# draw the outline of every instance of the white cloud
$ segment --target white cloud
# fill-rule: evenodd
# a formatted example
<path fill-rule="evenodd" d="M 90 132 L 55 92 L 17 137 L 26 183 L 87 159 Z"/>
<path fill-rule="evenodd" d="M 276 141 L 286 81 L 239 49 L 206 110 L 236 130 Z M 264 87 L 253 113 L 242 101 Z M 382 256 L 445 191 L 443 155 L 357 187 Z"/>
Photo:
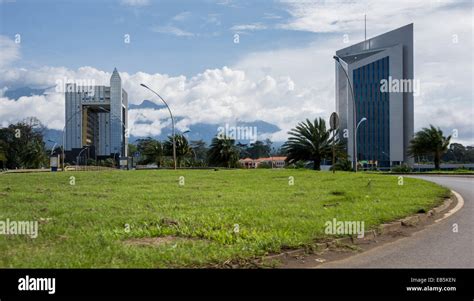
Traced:
<path fill-rule="evenodd" d="M 280 28 L 316 32 L 346 32 L 363 31 L 364 27 L 364 15 L 367 15 L 368 25 L 368 29 L 374 29 L 382 31 L 387 31 L 407 23 L 412 19 L 428 15 L 435 11 L 449 8 L 456 0 L 446 0 L 434 1 L 426 0 L 422 1 L 404 0 L 388 0 L 332 1 L 310 0 L 303 1 L 287 0 L 281 1 L 287 5 L 287 11 L 291 16 L 290 21 L 280 24 Z"/>
<path fill-rule="evenodd" d="M 120 73 L 124 89 L 128 92 L 130 104 L 140 104 L 145 98 L 160 104 L 160 102 L 152 93 L 140 86 L 140 83 L 144 83 L 160 93 L 168 103 L 176 116 L 182 119 L 177 125 L 178 129 L 183 130 L 196 123 L 206 123 L 221 124 L 245 121 L 263 120 L 278 125 L 283 124 L 286 131 L 293 124 L 295 119 L 319 113 L 312 105 L 311 93 L 299 91 L 290 77 L 279 77 L 263 76 L 255 80 L 248 77 L 244 71 L 224 67 L 219 69 L 209 69 L 190 78 L 183 76 L 171 77 L 167 75 L 138 72 L 134 74 Z M 64 68 L 44 68 L 35 70 L 14 69 L 9 72 L 16 75 L 12 82 L 20 80 L 24 86 L 39 87 L 51 87 L 49 95 L 23 97 L 16 101 L 4 97 L 0 98 L 0 119 L 7 123 L 15 122 L 29 116 L 36 116 L 50 128 L 62 129 L 64 125 L 64 94 L 55 92 L 56 79 L 80 80 L 95 81 L 98 85 L 108 84 L 111 73 L 88 67 L 71 70 Z M 135 109 L 129 111 L 130 129 L 132 135 L 143 136 L 160 134 L 163 128 L 169 126 L 168 110 Z M 293 103 L 297 103 L 301 106 L 295 111 L 288 108 Z M 0 86 L 9 87 L 7 82 L 0 80 Z"/>
<path fill-rule="evenodd" d="M 250 23 L 252 24 L 247 24 L 235 25 L 230 28 L 233 31 L 251 31 L 262 30 L 267 29 L 267 26 L 261 23 Z"/>
<path fill-rule="evenodd" d="M 432 123 L 441 126 L 447 134 L 455 129 L 459 131 L 459 141 L 474 143 L 473 107 L 473 69 L 472 2 L 438 1 L 396 1 L 359 1 L 355 2 L 305 1 L 285 1 L 289 13 L 292 17 L 288 22 L 279 24 L 280 28 L 321 33 L 325 36 L 308 46 L 251 53 L 231 67 L 244 71 L 250 76 L 269 75 L 273 77 L 288 76 L 294 81 L 298 91 L 304 91 L 314 97 L 312 105 L 322 112 L 321 116 L 327 118 L 335 108 L 334 63 L 332 57 L 336 50 L 363 40 L 364 13 L 368 15 L 368 38 L 396 28 L 414 22 L 415 58 L 415 78 L 421 82 L 421 95 L 415 97 L 415 131 Z M 350 38 L 350 43 L 343 43 L 345 33 Z"/>
<path fill-rule="evenodd" d="M 415 130 L 432 123 L 441 127 L 449 134 L 454 128 L 460 133 L 456 141 L 473 144 L 474 139 L 472 91 L 473 87 L 472 34 L 472 21 L 471 10 L 450 1 L 426 2 L 402 1 L 372 1 L 339 3 L 306 1 L 302 2 L 286 2 L 291 18 L 287 23 L 281 21 L 280 28 L 325 33 L 312 43 L 304 46 L 249 53 L 230 67 L 208 70 L 191 77 L 179 76 L 171 77 L 165 74 L 137 72 L 133 74 L 121 73 L 124 87 L 128 92 L 130 104 L 137 104 L 146 99 L 158 102 L 150 92 L 139 86 L 144 83 L 156 90 L 166 99 L 177 116 L 183 118 L 178 125 L 181 130 L 200 122 L 221 124 L 238 120 L 251 121 L 259 119 L 278 125 L 282 130 L 271 137 L 275 141 L 285 140 L 287 131 L 306 118 L 322 117 L 326 119 L 335 108 L 334 63 L 332 56 L 336 50 L 350 45 L 343 42 L 343 34 L 348 34 L 351 44 L 359 42 L 363 37 L 363 14 L 368 13 L 368 37 L 414 22 L 415 38 L 415 78 L 421 81 L 421 94 L 415 97 Z M 33 70 L 14 68 L 0 70 L 0 89 L 24 86 L 37 87 L 52 87 L 60 78 L 77 79 L 93 79 L 98 84 L 108 84 L 110 73 L 90 67 L 84 67 L 74 70 L 58 67 L 43 67 Z M 16 102 L 0 96 L 0 120 L 8 123 L 30 116 L 36 116 L 51 128 L 62 129 L 64 118 L 64 97 L 60 94 L 51 94 L 44 96 L 25 97 Z M 160 134 L 164 127 L 169 126 L 168 111 L 163 110 L 130 110 L 130 121 L 133 135 L 143 136 Z M 156 27 L 158 32 L 185 36 L 194 35 L 172 26 Z M 240 25 L 240 30 L 252 30 L 250 25 L 266 27 L 260 23 Z M 16 59 L 20 56 L 17 48 L 10 57 Z"/>
<path fill-rule="evenodd" d="M 60 94 L 52 94 L 48 95 L 34 96 L 20 98 L 16 101 L 8 99 L 4 97 L 0 97 L 0 126 L 5 127 L 12 123 L 15 123 L 29 117 L 34 116 L 38 117 L 43 124 L 52 129 L 62 129 L 64 124 L 64 96 Z"/>
<path fill-rule="evenodd" d="M 20 58 L 19 44 L 15 43 L 15 41 L 6 36 L 0 35 L 0 69 L 7 67 L 9 65 Z"/>
<path fill-rule="evenodd" d="M 174 35 L 180 37 L 189 37 L 194 36 L 194 34 L 190 32 L 183 30 L 175 26 L 169 25 L 165 25 L 167 26 L 154 26 L 152 29 L 152 31 L 158 33 Z"/>
<path fill-rule="evenodd" d="M 122 0 L 121 3 L 122 5 L 131 6 L 138 6 L 138 7 L 142 6 L 146 6 L 150 4 L 150 0 Z"/>

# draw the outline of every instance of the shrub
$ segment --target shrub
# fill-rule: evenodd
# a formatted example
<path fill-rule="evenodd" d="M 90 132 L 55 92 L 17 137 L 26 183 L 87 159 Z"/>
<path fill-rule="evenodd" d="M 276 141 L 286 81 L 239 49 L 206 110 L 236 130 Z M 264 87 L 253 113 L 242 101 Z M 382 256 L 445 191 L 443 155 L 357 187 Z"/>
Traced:
<path fill-rule="evenodd" d="M 411 169 L 407 164 L 403 164 L 401 165 L 397 165 L 399 166 L 392 167 L 391 171 L 393 172 L 400 173 L 408 173 L 412 171 L 412 167 Z"/>
<path fill-rule="evenodd" d="M 351 171 L 353 170 L 352 166 L 352 162 L 349 160 L 340 160 L 336 162 L 335 167 L 336 170 L 345 171 Z M 331 167 L 330 169 L 332 172 L 333 168 L 333 167 Z"/>
<path fill-rule="evenodd" d="M 113 167 L 115 166 L 115 162 L 114 159 L 110 158 L 107 158 L 107 159 L 99 161 L 99 165 L 102 166 L 109 167 Z"/>

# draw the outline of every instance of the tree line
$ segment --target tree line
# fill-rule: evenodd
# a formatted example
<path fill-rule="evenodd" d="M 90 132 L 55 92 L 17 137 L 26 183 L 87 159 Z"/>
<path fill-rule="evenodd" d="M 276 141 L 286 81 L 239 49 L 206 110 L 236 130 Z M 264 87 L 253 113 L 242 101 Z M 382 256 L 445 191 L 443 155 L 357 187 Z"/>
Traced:
<path fill-rule="evenodd" d="M 280 151 L 272 147 L 272 142 L 268 139 L 245 144 L 234 139 L 225 136 L 213 138 L 209 146 L 202 140 L 189 141 L 184 134 L 175 134 L 177 167 L 206 167 L 204 166 L 234 168 L 239 167 L 239 159 L 248 157 L 253 159 L 281 155 Z M 167 140 L 161 141 L 151 137 L 139 139 L 133 144 L 129 144 L 129 155 L 135 155 L 138 159 L 138 164 L 154 164 L 158 167 L 171 167 L 173 164 L 172 158 L 173 154 L 173 137 L 169 136 Z"/>
<path fill-rule="evenodd" d="M 320 170 L 323 160 L 332 160 L 333 150 L 336 157 L 335 168 L 342 170 L 351 170 L 351 163 L 347 155 L 346 144 L 337 131 L 333 131 L 327 127 L 324 119 L 318 117 L 312 121 L 308 119 L 299 123 L 288 132 L 289 137 L 279 150 L 273 147 L 272 142 L 268 139 L 245 144 L 228 137 L 214 137 L 209 146 L 202 140 L 189 141 L 184 134 L 175 134 L 177 167 L 220 167 L 235 168 L 240 167 L 238 159 L 247 158 L 255 159 L 264 157 L 285 156 L 288 165 L 296 167 L 308 167 L 307 162 L 312 163 L 309 167 L 315 170 Z M 0 168 L 40 168 L 49 166 L 49 155 L 52 151 L 46 149 L 44 138 L 45 128 L 37 118 L 31 117 L 22 121 L 0 129 Z M 451 136 L 445 136 L 440 128 L 431 125 L 416 132 L 409 146 L 409 154 L 415 158 L 415 162 L 424 163 L 434 163 L 435 169 L 439 169 L 441 162 L 458 163 L 474 163 L 474 147 L 451 142 Z M 173 165 L 172 153 L 173 149 L 173 137 L 169 136 L 164 142 L 150 137 L 139 139 L 133 144 L 129 144 L 129 155 L 138 157 L 138 164 L 154 164 L 158 167 L 169 167 Z M 107 164 L 114 165 L 111 158 Z M 59 145 L 55 151 L 59 152 L 61 149 Z M 98 162 L 89 162 L 93 164 Z"/>

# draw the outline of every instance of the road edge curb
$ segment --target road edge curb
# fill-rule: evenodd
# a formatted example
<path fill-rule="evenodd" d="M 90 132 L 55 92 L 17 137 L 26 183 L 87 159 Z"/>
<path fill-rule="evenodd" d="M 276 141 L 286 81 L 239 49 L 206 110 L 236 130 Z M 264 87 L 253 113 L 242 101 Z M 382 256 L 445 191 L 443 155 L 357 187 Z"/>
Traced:
<path fill-rule="evenodd" d="M 327 242 L 317 242 L 310 246 L 287 251 L 277 254 L 265 256 L 260 260 L 263 262 L 271 262 L 271 261 L 285 258 L 302 256 L 307 254 L 307 250 L 315 247 L 319 250 L 323 250 L 335 245 L 349 245 L 356 246 L 360 244 L 369 243 L 375 241 L 378 236 L 398 232 L 405 227 L 412 227 L 417 226 L 422 222 L 424 222 L 431 218 L 435 215 L 447 210 L 454 203 L 457 205 L 446 213 L 442 217 L 434 221 L 436 223 L 445 219 L 457 212 L 463 207 L 464 201 L 461 195 L 457 191 L 451 190 L 451 194 L 449 198 L 446 198 L 442 204 L 429 210 L 425 213 L 419 213 L 386 223 L 380 224 L 376 230 L 365 231 L 364 237 L 360 238 L 356 236 L 346 237 L 333 239 Z"/>

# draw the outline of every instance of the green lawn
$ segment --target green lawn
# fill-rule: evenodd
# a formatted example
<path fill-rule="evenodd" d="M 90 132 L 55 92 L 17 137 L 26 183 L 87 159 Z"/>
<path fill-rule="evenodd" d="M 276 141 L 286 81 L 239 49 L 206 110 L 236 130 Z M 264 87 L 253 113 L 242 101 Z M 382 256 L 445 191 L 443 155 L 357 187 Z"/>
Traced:
<path fill-rule="evenodd" d="M 366 230 L 384 222 L 400 218 L 433 207 L 450 193 L 447 189 L 418 179 L 404 178 L 404 185 L 400 186 L 396 176 L 365 174 L 318 172 L 307 170 L 262 170 L 168 170 L 8 174 L 0 175 L 0 220 L 40 220 L 39 235 L 36 239 L 20 235 L 0 235 L 0 267 L 187 267 L 218 266 L 227 261 L 244 263 L 248 260 L 287 248 L 306 246 L 325 238 L 324 223 L 329 220 L 364 221 Z M 139 238 L 164 237 L 165 243 L 147 246 L 131 243 Z M 75 176 L 75 186 L 70 185 L 70 176 Z M 184 176 L 184 186 L 179 185 L 179 176 Z M 289 176 L 294 177 L 294 186 L 289 185 Z M 239 232 L 234 232 L 237 223 Z"/>

